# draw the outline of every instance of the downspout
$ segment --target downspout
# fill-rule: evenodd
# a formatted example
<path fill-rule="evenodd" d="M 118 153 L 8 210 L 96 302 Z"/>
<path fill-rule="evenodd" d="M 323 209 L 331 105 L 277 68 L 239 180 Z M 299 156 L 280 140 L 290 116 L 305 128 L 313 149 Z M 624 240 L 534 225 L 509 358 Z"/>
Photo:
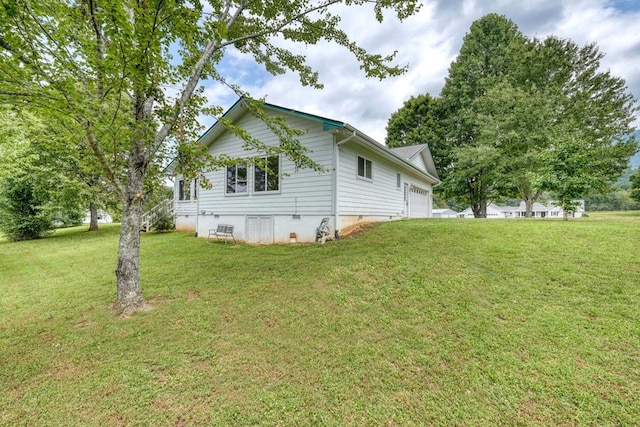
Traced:
<path fill-rule="evenodd" d="M 339 188 L 339 165 L 340 167 L 339 149 L 340 145 L 344 144 L 352 139 L 356 136 L 356 131 L 354 130 L 351 135 L 342 140 L 338 142 L 336 133 L 334 136 L 334 147 L 335 153 L 334 157 L 335 161 L 334 176 L 335 176 L 334 183 L 334 198 L 335 196 L 334 205 L 334 234 L 336 239 L 339 238 L 339 229 L 338 231 L 340 213 L 339 208 L 339 196 L 338 192 Z"/>
<path fill-rule="evenodd" d="M 196 237 L 198 237 L 198 226 L 200 223 L 200 193 L 199 191 L 195 194 L 199 195 L 196 198 Z"/>

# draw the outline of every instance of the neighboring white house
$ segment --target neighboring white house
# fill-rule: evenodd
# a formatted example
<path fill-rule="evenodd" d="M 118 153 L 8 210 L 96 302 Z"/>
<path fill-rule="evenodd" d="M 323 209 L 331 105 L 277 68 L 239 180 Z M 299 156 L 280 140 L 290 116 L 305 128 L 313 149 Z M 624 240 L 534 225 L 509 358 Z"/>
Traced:
<path fill-rule="evenodd" d="M 113 222 L 113 218 L 106 211 L 98 209 L 97 214 L 97 222 L 100 223 L 111 223 Z M 85 216 L 83 220 L 83 223 L 90 223 L 91 219 L 91 216 L 90 211 L 86 211 Z"/>
<path fill-rule="evenodd" d="M 460 216 L 460 214 L 456 211 L 448 208 L 444 209 L 445 208 L 442 208 L 438 209 L 434 209 L 432 210 L 433 216 L 433 218 L 456 218 Z"/>
<path fill-rule="evenodd" d="M 532 207 L 532 216 L 538 218 L 563 218 L 564 211 L 560 206 L 556 206 L 557 201 L 549 201 L 544 204 L 543 203 L 535 202 Z M 574 213 L 570 214 L 570 217 L 576 217 L 574 218 L 582 217 L 585 212 L 585 200 L 575 200 L 578 204 Z M 514 217 L 525 217 L 526 213 L 526 205 L 523 200 L 517 208 L 512 208 Z"/>
<path fill-rule="evenodd" d="M 487 206 L 487 218 L 523 218 L 526 214 L 526 205 L 523 200 L 518 207 L 507 206 L 502 206 L 492 203 Z M 532 207 L 532 216 L 536 218 L 563 218 L 564 211 L 560 206 L 556 206 L 554 201 L 548 201 L 546 204 L 535 202 Z M 576 211 L 569 216 L 573 217 L 582 217 L 585 212 L 585 204 L 584 200 L 577 200 L 578 204 Z M 470 207 L 459 213 L 462 218 L 475 218 Z"/>
<path fill-rule="evenodd" d="M 307 155 L 324 169 L 321 173 L 310 169 L 295 170 L 293 163 L 284 156 L 264 157 L 268 167 L 263 170 L 257 165 L 240 164 L 204 173 L 212 185 L 211 189 L 204 189 L 176 177 L 175 205 L 176 229 L 195 229 L 197 236 L 204 237 L 219 224 L 233 224 L 235 238 L 250 243 L 274 243 L 289 242 L 293 232 L 298 242 L 314 242 L 316 229 L 324 217 L 329 217 L 332 234 L 361 222 L 385 221 L 406 218 L 426 218 L 432 216 L 432 186 L 440 182 L 427 144 L 391 150 L 346 123 L 269 104 L 263 104 L 266 114 L 283 116 L 291 127 L 306 132 L 298 139 L 308 150 Z M 243 158 L 263 156 L 261 152 L 243 150 L 244 141 L 226 130 L 223 122 L 217 121 L 199 140 L 213 156 L 225 155 Z M 231 120 L 267 146 L 280 144 L 279 138 L 261 121 L 250 112 L 241 98 L 224 115 L 225 120 Z"/>
<path fill-rule="evenodd" d="M 487 214 L 486 218 L 494 219 L 510 217 L 508 214 L 508 210 L 504 210 L 506 208 L 493 203 L 489 203 L 486 210 Z M 475 218 L 471 207 L 470 207 L 460 212 L 459 217 L 464 218 Z"/>

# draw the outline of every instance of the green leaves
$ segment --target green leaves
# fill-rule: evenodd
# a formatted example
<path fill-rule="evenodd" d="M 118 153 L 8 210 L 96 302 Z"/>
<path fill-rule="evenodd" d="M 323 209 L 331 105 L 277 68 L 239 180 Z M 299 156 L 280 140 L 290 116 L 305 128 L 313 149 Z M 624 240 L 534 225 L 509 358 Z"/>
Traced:
<path fill-rule="evenodd" d="M 240 96 L 245 91 L 228 83 L 236 70 L 226 77 L 218 66 L 227 51 L 233 49 L 250 56 L 269 73 L 280 74 L 288 71 L 297 72 L 301 85 L 322 88 L 318 75 L 306 62 L 306 56 L 296 52 L 292 44 L 314 44 L 324 40 L 342 46 L 358 60 L 367 77 L 382 78 L 402 73 L 404 68 L 392 64 L 395 54 L 369 53 L 352 41 L 340 27 L 339 6 L 365 6 L 369 0 L 238 0 L 175 2 L 169 1 L 48 0 L 16 0 L 0 4 L 0 102 L 34 110 L 50 125 L 83 141 L 84 150 L 90 152 L 111 186 L 123 201 L 123 229 L 117 273 L 121 308 L 142 306 L 139 285 L 138 254 L 141 204 L 146 190 L 158 175 L 163 155 L 173 147 L 185 145 L 178 151 L 194 165 L 209 164 L 216 167 L 234 161 L 226 156 L 215 159 L 195 160 L 200 150 L 192 145 L 198 130 L 197 116 L 210 101 L 203 96 L 201 81 L 208 78 L 230 87 Z M 319 169 L 296 138 L 301 134 L 278 119 L 260 112 L 260 107 L 254 111 L 281 140 L 278 146 L 267 146 L 244 130 L 227 122 L 228 128 L 245 141 L 247 149 L 258 149 L 267 155 L 280 154 L 289 157 L 298 168 Z M 373 6 L 377 21 L 382 21 L 385 13 L 392 12 L 402 20 L 419 10 L 418 0 L 381 0 Z M 91 169 L 94 163 L 88 162 L 81 165 Z M 251 96 L 242 96 L 251 104 Z"/>
<path fill-rule="evenodd" d="M 585 197 L 590 190 L 602 190 L 617 179 L 626 167 L 628 159 L 637 150 L 636 141 L 620 138 L 631 132 L 635 113 L 638 109 L 636 101 L 626 88 L 624 80 L 599 69 L 603 55 L 593 43 L 580 47 L 572 41 L 551 37 L 542 40 L 525 38 L 513 22 L 502 16 L 490 14 L 474 22 L 465 38 L 458 57 L 452 65 L 441 95 L 444 127 L 442 142 L 446 152 L 441 155 L 447 159 L 441 188 L 448 196 L 473 204 L 485 205 L 494 198 L 519 196 L 533 202 L 544 191 L 549 191 L 568 203 L 573 199 Z M 406 130 L 418 121 L 393 115 L 389 130 L 399 121 Z M 407 109 L 427 118 L 433 116 L 431 111 L 420 112 L 408 102 Z M 400 138 L 413 138 L 411 129 Z"/>

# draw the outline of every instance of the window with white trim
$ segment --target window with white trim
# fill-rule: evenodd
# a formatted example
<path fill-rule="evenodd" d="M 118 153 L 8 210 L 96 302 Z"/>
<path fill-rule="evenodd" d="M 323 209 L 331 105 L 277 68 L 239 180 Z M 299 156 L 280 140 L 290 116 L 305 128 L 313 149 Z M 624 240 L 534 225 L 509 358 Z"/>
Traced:
<path fill-rule="evenodd" d="M 262 159 L 263 165 L 256 164 L 254 167 L 254 192 L 263 192 L 278 191 L 280 186 L 279 156 L 270 156 Z"/>
<path fill-rule="evenodd" d="M 357 161 L 357 176 L 368 179 L 372 179 L 372 161 L 363 157 L 358 156 Z"/>
<path fill-rule="evenodd" d="M 231 166 L 226 167 L 226 194 L 238 194 L 247 193 L 248 189 L 247 185 L 248 179 L 247 173 L 247 169 L 246 165 L 242 164 Z"/>

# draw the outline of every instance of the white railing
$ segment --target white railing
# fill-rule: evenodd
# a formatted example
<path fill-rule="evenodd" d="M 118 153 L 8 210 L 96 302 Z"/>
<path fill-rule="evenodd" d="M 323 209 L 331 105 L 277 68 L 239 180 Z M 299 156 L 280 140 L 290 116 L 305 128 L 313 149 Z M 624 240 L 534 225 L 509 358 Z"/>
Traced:
<path fill-rule="evenodd" d="M 173 198 L 167 198 L 156 205 L 142 215 L 142 230 L 146 232 L 150 231 L 151 227 L 154 222 L 156 218 L 162 214 L 166 214 L 173 217 L 174 209 Z"/>

